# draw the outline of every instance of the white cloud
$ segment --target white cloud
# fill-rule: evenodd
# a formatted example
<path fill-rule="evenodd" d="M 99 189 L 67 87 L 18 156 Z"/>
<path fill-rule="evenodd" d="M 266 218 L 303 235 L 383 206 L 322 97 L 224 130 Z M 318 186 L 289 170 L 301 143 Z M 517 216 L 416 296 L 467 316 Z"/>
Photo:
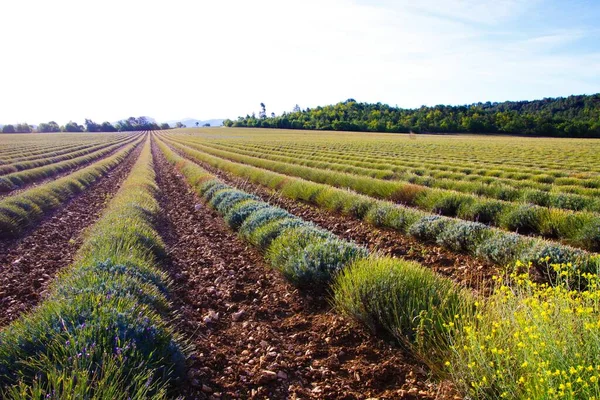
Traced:
<path fill-rule="evenodd" d="M 269 112 L 289 110 L 297 103 L 304 107 L 337 102 L 352 97 L 362 101 L 385 102 L 407 107 L 432 104 L 527 98 L 598 91 L 598 48 L 576 56 L 557 50 L 590 34 L 584 29 L 545 29 L 539 32 L 515 32 L 509 23 L 528 14 L 536 3 L 531 1 L 397 1 L 308 0 L 299 2 L 277 0 L 229 1 L 108 1 L 99 2 L 26 0 L 0 3 L 3 60 L 0 75 L 0 122 L 39 122 L 54 119 L 62 123 L 70 119 L 114 120 L 132 115 L 149 115 L 161 120 L 190 116 L 202 118 L 233 117 L 257 110 L 259 102 L 266 102 Z"/>

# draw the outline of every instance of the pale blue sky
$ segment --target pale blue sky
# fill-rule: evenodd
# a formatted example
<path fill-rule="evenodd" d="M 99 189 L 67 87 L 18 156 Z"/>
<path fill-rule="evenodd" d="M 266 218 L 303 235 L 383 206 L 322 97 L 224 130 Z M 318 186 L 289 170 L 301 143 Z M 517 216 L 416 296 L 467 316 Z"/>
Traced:
<path fill-rule="evenodd" d="M 407 0 L 303 0 L 139 1 L 22 0 L 0 3 L 0 35 L 3 39 L 0 74 L 0 123 L 28 122 L 35 124 L 53 119 L 60 123 L 87 118 L 112 121 L 134 115 L 148 115 L 160 120 L 194 117 L 203 119 L 235 117 L 258 110 L 261 101 L 278 114 L 298 104 L 303 108 L 334 103 L 351 97 L 364 102 L 381 102 L 403 107 L 528 99 L 600 92 L 600 1 L 488 0 L 411 1 Z"/>

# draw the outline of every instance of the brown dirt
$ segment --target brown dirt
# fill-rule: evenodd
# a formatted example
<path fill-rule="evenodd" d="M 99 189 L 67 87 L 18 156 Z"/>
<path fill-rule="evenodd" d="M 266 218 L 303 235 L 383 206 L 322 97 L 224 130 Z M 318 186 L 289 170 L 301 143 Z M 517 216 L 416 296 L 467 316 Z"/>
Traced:
<path fill-rule="evenodd" d="M 355 218 L 328 210 L 300 201 L 290 199 L 267 187 L 253 183 L 188 157 L 189 159 L 227 183 L 240 189 L 258 196 L 265 201 L 278 206 L 297 216 L 302 218 L 326 229 L 345 239 L 350 240 L 383 254 L 415 261 L 464 286 L 488 294 L 492 281 L 491 277 L 501 271 L 500 267 L 465 254 L 460 254 L 449 251 L 439 246 L 425 244 L 390 229 L 380 229 Z M 178 152 L 183 157 L 187 156 L 183 153 Z"/>
<path fill-rule="evenodd" d="M 37 304 L 43 296 L 48 285 L 58 271 L 72 263 L 75 255 L 83 240 L 81 233 L 86 227 L 90 226 L 98 219 L 107 203 L 117 191 L 131 169 L 141 150 L 140 144 L 128 157 L 112 171 L 86 190 L 47 216 L 37 225 L 17 238 L 9 240 L 0 240 L 0 326 L 4 326 Z"/>
<path fill-rule="evenodd" d="M 154 146 L 155 165 L 161 196 L 162 221 L 158 224 L 169 253 L 163 264 L 174 280 L 172 300 L 177 314 L 174 324 L 185 338 L 189 339 L 195 350 L 189 361 L 188 382 L 178 389 L 185 398 L 326 399 L 417 399 L 452 398 L 447 384 L 437 385 L 429 381 L 425 367 L 400 350 L 332 312 L 325 294 L 304 292 L 296 289 L 279 274 L 268 267 L 259 253 L 245 244 L 224 223 L 221 217 L 204 205 L 191 190 L 180 175 L 166 161 L 158 149 Z"/>

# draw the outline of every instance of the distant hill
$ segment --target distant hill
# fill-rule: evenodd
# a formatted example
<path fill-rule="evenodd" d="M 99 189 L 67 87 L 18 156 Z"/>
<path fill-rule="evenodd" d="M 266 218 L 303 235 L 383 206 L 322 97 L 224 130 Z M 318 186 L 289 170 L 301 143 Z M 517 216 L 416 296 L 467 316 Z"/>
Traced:
<path fill-rule="evenodd" d="M 580 137 L 600 137 L 600 94 L 579 95 L 530 101 L 516 101 L 476 103 L 468 105 L 452 106 L 440 105 L 432 107 L 423 106 L 416 109 L 404 109 L 379 103 L 374 104 L 357 102 L 353 98 L 337 104 L 303 110 L 297 108 L 293 111 L 279 116 L 258 118 L 254 116 L 240 117 L 236 120 L 224 120 L 224 126 L 347 131 L 441 133 L 508 134 L 539 136 Z"/>
<path fill-rule="evenodd" d="M 196 120 L 198 119 L 188 118 L 184 118 L 186 119 L 166 121 L 170 124 L 168 125 L 174 126 L 177 122 L 181 122 L 182 123 L 187 127 L 196 127 L 196 122 L 198 122 L 198 126 L 200 127 L 208 123 L 211 127 L 218 126 L 222 126 L 223 124 L 224 119 Z"/>

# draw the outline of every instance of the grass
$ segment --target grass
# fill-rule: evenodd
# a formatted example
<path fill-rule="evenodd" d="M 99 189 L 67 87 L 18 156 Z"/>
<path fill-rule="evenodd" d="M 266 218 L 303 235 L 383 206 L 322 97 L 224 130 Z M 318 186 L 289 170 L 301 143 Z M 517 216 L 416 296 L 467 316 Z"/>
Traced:
<path fill-rule="evenodd" d="M 147 141 L 137 162 L 98 222 L 90 228 L 74 263 L 60 273 L 51 286 L 48 297 L 32 312 L 23 316 L 0 331 L 0 392 L 3 398 L 14 399 L 46 398 L 53 399 L 118 399 L 167 398 L 173 382 L 183 375 L 185 345 L 175 335 L 164 319 L 165 313 L 169 308 L 167 297 L 170 281 L 163 271 L 157 268 L 157 258 L 165 251 L 162 242 L 153 226 L 158 207 L 150 147 Z"/>
<path fill-rule="evenodd" d="M 387 257 L 373 257 L 357 261 L 340 273 L 333 285 L 333 302 L 340 313 L 361 322 L 375 332 L 383 333 L 395 339 L 397 343 L 417 354 L 436 371 L 447 357 L 450 340 L 446 326 L 447 322 L 455 320 L 455 316 L 472 314 L 474 300 L 471 295 L 448 279 L 440 276 L 416 263 Z"/>

